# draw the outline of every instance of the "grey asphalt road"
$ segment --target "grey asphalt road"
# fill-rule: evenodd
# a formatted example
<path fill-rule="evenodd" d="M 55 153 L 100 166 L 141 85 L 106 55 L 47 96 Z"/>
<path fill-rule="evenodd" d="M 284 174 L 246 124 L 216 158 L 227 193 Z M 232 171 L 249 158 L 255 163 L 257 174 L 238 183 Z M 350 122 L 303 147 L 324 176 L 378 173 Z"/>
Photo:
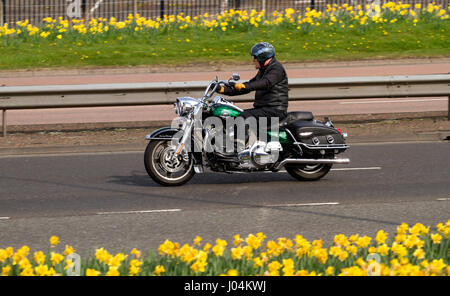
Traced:
<path fill-rule="evenodd" d="M 326 242 L 331 242 L 335 234 L 343 233 L 348 235 L 356 233 L 373 236 L 381 228 L 392 234 L 398 225 L 404 222 L 412 224 L 419 222 L 432 226 L 450 219 L 450 151 L 448 142 L 355 144 L 344 154 L 351 159 L 351 164 L 338 166 L 319 182 L 297 182 L 286 173 L 246 174 L 198 174 L 185 186 L 173 188 L 161 187 L 148 178 L 143 165 L 143 153 L 108 153 L 0 158 L 0 248 L 11 246 L 16 248 L 26 244 L 33 249 L 47 250 L 50 235 L 59 235 L 62 245 L 72 245 L 79 254 L 93 253 L 97 247 L 104 247 L 111 251 L 130 250 L 135 247 L 142 250 L 154 249 L 166 239 L 190 244 L 197 234 L 212 245 L 218 237 L 231 241 L 233 234 L 265 233 L 269 239 L 294 236 L 300 233 L 309 240 L 322 238 Z"/>

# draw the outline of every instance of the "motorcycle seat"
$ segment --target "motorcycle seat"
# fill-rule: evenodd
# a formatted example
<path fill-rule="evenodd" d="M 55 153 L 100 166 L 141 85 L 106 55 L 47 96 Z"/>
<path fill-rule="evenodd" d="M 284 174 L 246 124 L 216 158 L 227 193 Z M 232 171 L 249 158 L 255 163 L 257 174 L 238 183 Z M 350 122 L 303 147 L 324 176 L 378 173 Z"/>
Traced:
<path fill-rule="evenodd" d="M 312 121 L 314 118 L 312 112 L 306 111 L 294 111 L 292 112 L 288 112 L 286 118 L 280 121 L 280 126 L 285 126 L 297 121 Z"/>

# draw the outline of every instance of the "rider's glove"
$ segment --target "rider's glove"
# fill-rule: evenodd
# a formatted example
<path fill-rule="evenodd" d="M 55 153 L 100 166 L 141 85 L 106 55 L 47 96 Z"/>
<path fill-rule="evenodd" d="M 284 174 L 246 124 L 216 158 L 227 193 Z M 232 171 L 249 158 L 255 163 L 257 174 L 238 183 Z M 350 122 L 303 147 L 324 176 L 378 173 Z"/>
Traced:
<path fill-rule="evenodd" d="M 217 92 L 221 94 L 223 94 L 225 90 L 224 86 L 220 86 L 219 90 Z"/>
<path fill-rule="evenodd" d="M 237 91 L 241 91 L 241 90 L 246 88 L 244 84 L 242 83 L 237 83 L 233 85 L 235 86 L 234 87 Z"/>

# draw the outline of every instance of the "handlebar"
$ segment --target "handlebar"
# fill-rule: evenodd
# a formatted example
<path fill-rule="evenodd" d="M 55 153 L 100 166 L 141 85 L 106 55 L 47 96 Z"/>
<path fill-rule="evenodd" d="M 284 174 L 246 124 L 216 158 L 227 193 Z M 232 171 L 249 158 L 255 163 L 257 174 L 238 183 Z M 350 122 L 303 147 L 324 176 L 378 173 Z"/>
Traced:
<path fill-rule="evenodd" d="M 217 76 L 216 79 L 210 82 L 206 89 L 204 94 L 202 100 L 203 101 L 207 100 L 212 97 L 212 96 L 216 91 L 218 87 L 222 84 L 226 86 L 232 86 L 229 80 L 217 80 Z"/>

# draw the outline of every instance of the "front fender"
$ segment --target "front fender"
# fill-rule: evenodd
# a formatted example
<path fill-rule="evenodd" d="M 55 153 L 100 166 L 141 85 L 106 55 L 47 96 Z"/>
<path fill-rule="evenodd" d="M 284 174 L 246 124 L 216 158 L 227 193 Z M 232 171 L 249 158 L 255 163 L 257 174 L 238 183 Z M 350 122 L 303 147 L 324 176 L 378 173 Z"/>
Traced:
<path fill-rule="evenodd" d="M 180 130 L 179 128 L 165 127 L 158 129 L 153 132 L 145 137 L 146 140 L 169 140 L 173 139 L 175 134 L 179 132 Z"/>
<path fill-rule="evenodd" d="M 158 129 L 153 132 L 145 137 L 146 140 L 155 141 L 159 141 L 177 139 L 181 138 L 181 134 L 179 138 L 174 136 L 182 130 L 178 128 L 164 127 L 159 129 Z M 190 151 L 188 152 L 193 152 L 194 162 L 196 164 L 202 164 L 202 149 L 201 144 L 196 141 L 192 141 L 194 146 L 194 151 Z M 190 147 L 190 145 L 187 146 Z"/>

